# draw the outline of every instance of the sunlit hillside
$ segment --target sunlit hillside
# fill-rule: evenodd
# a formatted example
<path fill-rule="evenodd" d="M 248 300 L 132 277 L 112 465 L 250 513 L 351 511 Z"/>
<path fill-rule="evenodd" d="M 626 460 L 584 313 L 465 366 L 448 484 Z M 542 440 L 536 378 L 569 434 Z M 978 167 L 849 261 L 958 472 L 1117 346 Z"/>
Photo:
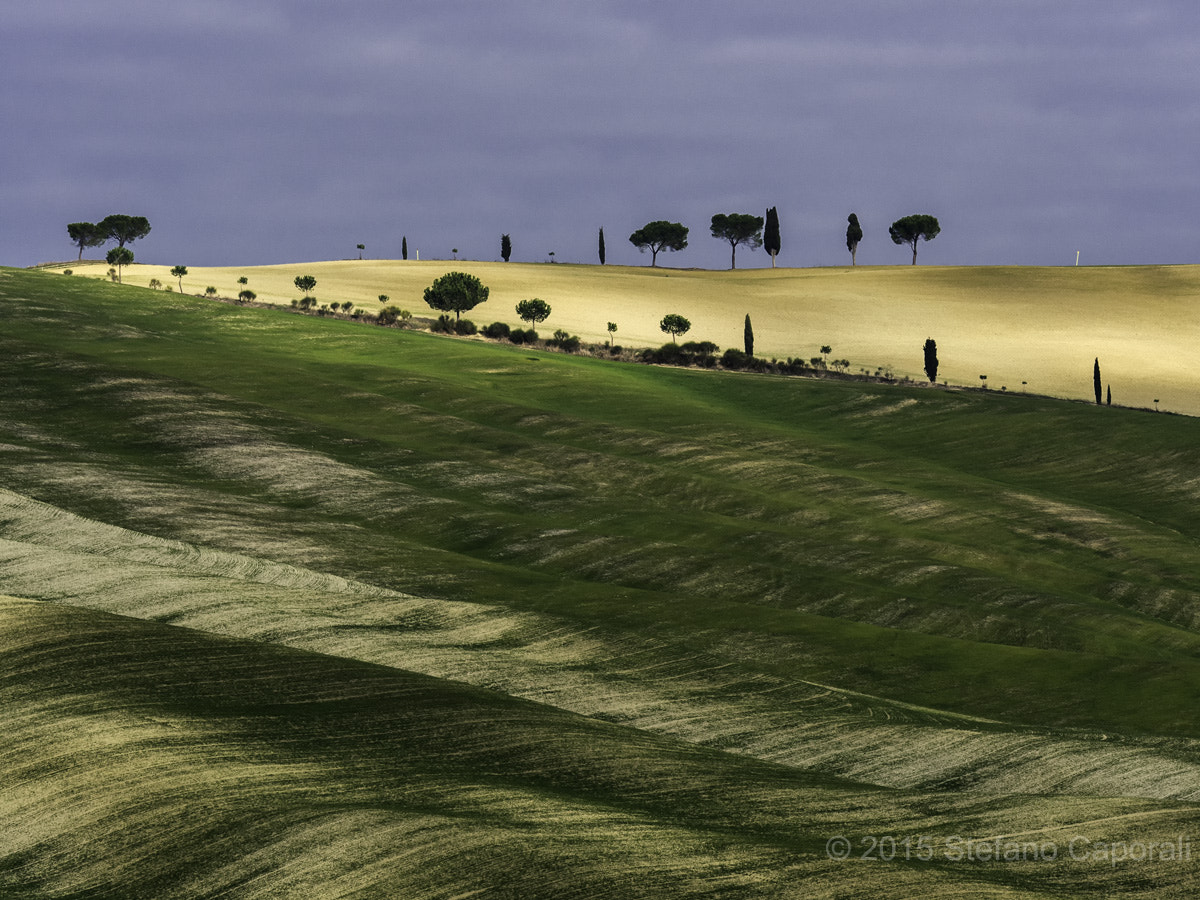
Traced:
<path fill-rule="evenodd" d="M 424 287 L 449 270 L 475 273 L 492 290 L 489 300 L 469 315 L 481 325 L 498 319 L 516 325 L 515 302 L 534 295 L 550 303 L 554 312 L 541 329 L 546 334 L 559 327 L 596 343 L 608 339 L 607 322 L 618 324 L 617 342 L 630 346 L 660 345 L 667 339 L 657 326 L 664 313 L 681 313 L 694 324 L 686 339 L 711 340 L 723 347 L 742 347 L 744 315 L 751 314 L 758 355 L 809 359 L 829 344 L 833 358 L 850 360 L 850 371 L 888 367 L 897 375 L 923 379 L 921 347 L 928 336 L 937 340 L 941 362 L 939 381 L 980 387 L 1013 392 L 1027 391 L 1077 399 L 1093 398 L 1093 361 L 1099 357 L 1103 381 L 1119 404 L 1200 414 L 1200 267 L 878 267 L 717 271 L 458 261 L 350 261 L 242 268 L 191 268 L 182 282 L 184 292 L 200 294 L 211 284 L 225 297 L 237 296 L 237 278 L 245 276 L 261 300 L 286 304 L 301 295 L 292 284 L 298 274 L 311 274 L 319 280 L 315 295 L 323 302 L 349 300 L 372 311 L 379 308 L 378 294 L 418 315 L 429 312 L 422 299 Z M 126 283 L 144 285 L 153 277 L 178 288 L 167 267 L 134 265 L 125 274 Z M 105 265 L 74 265 L 77 273 L 104 278 Z"/>

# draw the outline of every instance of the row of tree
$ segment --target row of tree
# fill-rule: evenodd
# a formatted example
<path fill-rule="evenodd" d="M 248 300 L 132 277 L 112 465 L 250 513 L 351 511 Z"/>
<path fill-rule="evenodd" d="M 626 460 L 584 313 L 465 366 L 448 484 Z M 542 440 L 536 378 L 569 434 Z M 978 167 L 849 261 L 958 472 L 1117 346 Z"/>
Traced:
<path fill-rule="evenodd" d="M 777 209 L 773 207 L 762 217 L 742 213 L 718 214 L 712 217 L 710 228 L 712 237 L 727 241 L 731 247 L 731 269 L 736 268 L 736 251 L 738 246 L 747 246 L 752 250 L 765 246 L 775 268 L 777 254 L 782 250 Z M 629 240 L 640 252 L 651 251 L 652 267 L 656 266 L 657 254 L 662 251 L 680 251 L 688 246 L 689 228 L 680 223 L 658 220 L 647 224 L 630 235 Z M 940 232 L 940 225 L 934 215 L 916 214 L 897 219 L 889 228 L 889 235 L 895 245 L 908 244 L 913 251 L 912 264 L 916 265 L 918 241 L 932 241 Z M 856 214 L 850 213 L 845 240 L 854 266 L 858 246 L 863 237 L 863 230 Z M 505 234 L 502 239 L 502 252 L 511 253 L 511 243 Z M 604 264 L 604 236 L 600 229 L 600 263 Z"/>
<path fill-rule="evenodd" d="M 98 223 L 79 222 L 68 224 L 67 229 L 70 239 L 79 249 L 79 260 L 85 248 L 102 246 L 112 240 L 117 241 L 118 248 L 125 248 L 127 244 L 144 237 L 151 231 L 151 225 L 145 217 L 119 214 L 107 216 Z"/>
<path fill-rule="evenodd" d="M 79 247 L 79 259 L 82 260 L 83 250 L 87 247 L 99 247 L 111 240 L 117 241 L 117 246 L 109 250 L 105 257 L 108 264 L 115 267 L 118 282 L 120 281 L 123 267 L 134 262 L 134 253 L 126 245 L 147 235 L 152 228 L 146 217 L 115 214 L 106 217 L 98 223 L 79 222 L 67 224 L 68 235 L 74 244 Z"/>

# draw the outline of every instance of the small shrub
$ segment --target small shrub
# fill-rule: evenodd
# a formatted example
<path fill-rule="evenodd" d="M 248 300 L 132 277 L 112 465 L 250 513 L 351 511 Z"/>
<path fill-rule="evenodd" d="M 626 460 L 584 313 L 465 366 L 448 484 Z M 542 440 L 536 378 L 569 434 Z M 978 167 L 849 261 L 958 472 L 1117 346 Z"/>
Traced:
<path fill-rule="evenodd" d="M 400 310 L 394 306 L 390 306 L 380 311 L 375 320 L 377 325 L 384 326 L 388 326 L 395 325 L 399 318 Z"/>
<path fill-rule="evenodd" d="M 518 328 L 513 328 L 510 332 L 508 338 L 513 344 L 529 344 L 536 343 L 539 337 L 536 331 L 532 328 L 525 330 Z"/>
<path fill-rule="evenodd" d="M 343 312 L 348 314 L 354 307 L 354 303 L 351 301 L 344 301 L 342 304 L 342 308 Z"/>
<path fill-rule="evenodd" d="M 680 349 L 685 353 L 697 356 L 711 356 L 720 348 L 715 343 L 708 341 L 690 341 L 680 345 Z"/>
<path fill-rule="evenodd" d="M 107 271 L 108 276 L 112 282 L 117 282 L 118 278 L 118 274 L 116 269 L 110 267 Z"/>
<path fill-rule="evenodd" d="M 205 296 L 211 298 L 217 296 L 217 288 L 214 286 L 207 286 L 205 290 Z"/>
<path fill-rule="evenodd" d="M 494 322 L 482 328 L 481 333 L 488 338 L 497 339 L 507 338 L 510 333 L 510 328 L 506 323 L 500 322 Z"/>
<path fill-rule="evenodd" d="M 244 303 L 252 301 L 256 299 L 256 293 L 253 291 L 248 289 L 244 289 L 239 292 L 238 298 L 239 302 Z"/>
<path fill-rule="evenodd" d="M 291 307 L 294 308 L 298 308 L 299 306 L 299 301 L 296 299 L 292 299 L 291 302 Z"/>
<path fill-rule="evenodd" d="M 566 330 L 559 329 L 554 332 L 553 338 L 549 343 L 567 352 L 578 352 L 580 345 L 580 341 L 579 337 L 570 335 Z"/>
<path fill-rule="evenodd" d="M 442 313 L 435 321 L 431 327 L 431 331 L 435 333 L 453 333 L 454 329 L 454 321 L 447 314 Z"/>
<path fill-rule="evenodd" d="M 642 359 L 646 362 L 665 365 L 687 366 L 691 360 L 690 355 L 683 352 L 682 348 L 674 343 L 668 343 L 657 349 L 652 348 L 642 351 Z"/>
<path fill-rule="evenodd" d="M 721 359 L 721 364 L 724 368 L 734 370 L 740 370 L 746 368 L 751 357 L 742 351 L 735 348 L 728 348 L 724 353 Z"/>
<path fill-rule="evenodd" d="M 149 287 L 156 290 L 161 289 L 162 283 L 159 279 L 155 278 L 151 278 L 149 282 Z"/>
<path fill-rule="evenodd" d="M 73 270 L 69 269 L 64 269 L 62 274 L 69 276 L 73 275 Z"/>
<path fill-rule="evenodd" d="M 466 319 L 460 319 L 454 323 L 453 329 L 455 334 L 462 335 L 473 335 L 477 333 L 478 329 L 473 321 Z"/>

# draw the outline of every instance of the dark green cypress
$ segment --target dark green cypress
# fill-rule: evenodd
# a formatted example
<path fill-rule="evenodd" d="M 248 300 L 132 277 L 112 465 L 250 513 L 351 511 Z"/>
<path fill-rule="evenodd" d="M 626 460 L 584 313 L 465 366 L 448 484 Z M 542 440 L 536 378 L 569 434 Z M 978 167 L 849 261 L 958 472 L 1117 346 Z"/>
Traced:
<path fill-rule="evenodd" d="M 1102 405 L 1102 382 L 1098 358 L 1096 358 L 1094 365 L 1094 389 L 1095 401 L 1097 405 Z"/>
<path fill-rule="evenodd" d="M 781 242 L 777 209 L 773 207 L 766 210 L 765 225 L 763 237 L 763 243 L 764 247 L 771 257 L 773 269 L 776 263 L 776 257 L 781 248 Z"/>
<path fill-rule="evenodd" d="M 923 346 L 924 356 L 924 370 L 931 384 L 936 382 L 939 360 L 938 362 L 936 342 L 931 338 L 927 338 Z"/>
<path fill-rule="evenodd" d="M 856 255 L 857 247 L 861 241 L 863 236 L 863 232 L 856 214 L 852 212 L 848 217 L 848 226 L 846 235 L 847 247 L 852 256 L 852 266 L 856 265 Z"/>
<path fill-rule="evenodd" d="M 408 259 L 408 252 L 406 236 L 402 238 L 402 246 L 401 248 L 403 261 Z"/>
<path fill-rule="evenodd" d="M 598 249 L 599 261 L 602 266 L 606 264 L 606 257 L 604 233 L 603 227 L 600 227 L 599 232 Z"/>
<path fill-rule="evenodd" d="M 744 332 L 744 344 L 745 354 L 752 357 L 754 352 L 754 337 L 750 315 L 747 313 L 745 317 Z"/>

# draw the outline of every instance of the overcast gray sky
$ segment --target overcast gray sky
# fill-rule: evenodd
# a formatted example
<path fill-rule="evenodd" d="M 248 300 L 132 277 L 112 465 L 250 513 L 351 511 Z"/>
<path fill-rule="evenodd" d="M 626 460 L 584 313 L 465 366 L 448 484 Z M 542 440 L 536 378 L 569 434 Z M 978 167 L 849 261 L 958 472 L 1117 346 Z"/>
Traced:
<path fill-rule="evenodd" d="M 1200 5 L 1193 1 L 918 0 L 705 2 L 370 0 L 125 0 L 4 0 L 0 156 L 0 265 L 75 258 L 65 225 L 121 213 L 148 216 L 154 231 L 133 247 L 139 261 L 167 264 L 248 265 L 350 257 L 363 242 L 369 257 L 399 257 L 401 237 L 424 258 L 498 259 L 501 232 L 511 234 L 515 261 L 596 262 L 597 229 L 604 226 L 609 263 L 649 264 L 627 237 L 651 219 L 679 221 L 691 228 L 689 248 L 659 257 L 664 265 L 725 268 L 730 248 L 708 234 L 713 213 L 780 210 L 783 266 L 845 265 L 845 216 L 856 211 L 865 230 L 859 264 L 906 264 L 911 254 L 888 239 L 887 226 L 902 215 L 927 212 L 940 218 L 942 235 L 919 248 L 925 264 L 1073 264 L 1078 249 L 1085 265 L 1200 262 Z M 742 250 L 739 267 L 770 265 L 765 253 Z"/>

